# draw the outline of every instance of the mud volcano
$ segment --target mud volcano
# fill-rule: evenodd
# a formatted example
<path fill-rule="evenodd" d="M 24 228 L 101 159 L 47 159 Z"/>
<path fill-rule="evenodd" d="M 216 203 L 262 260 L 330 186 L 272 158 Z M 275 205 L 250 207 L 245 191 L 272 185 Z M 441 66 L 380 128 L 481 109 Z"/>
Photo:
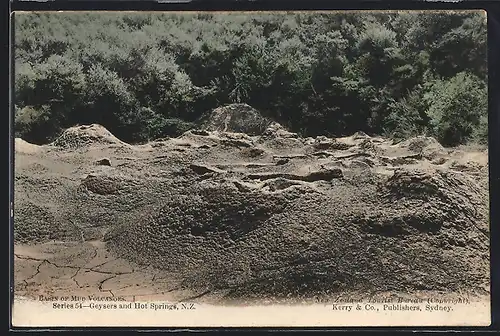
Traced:
<path fill-rule="evenodd" d="M 431 138 L 418 138 L 401 143 L 362 134 L 341 138 L 302 138 L 274 123 L 264 122 L 256 133 L 237 133 L 234 119 L 216 111 L 214 127 L 189 131 L 179 137 L 133 146 L 115 140 L 109 135 L 98 141 L 91 130 L 102 128 L 95 126 L 68 133 L 57 141 L 71 146 L 54 145 L 16 151 L 16 198 L 14 235 L 17 243 L 34 248 L 53 240 L 77 244 L 99 244 L 113 258 L 137 267 L 167 274 L 176 280 L 175 290 L 189 290 L 219 300 L 302 299 L 361 291 L 368 293 L 382 291 L 410 293 L 421 290 L 483 294 L 489 290 L 489 242 L 487 153 L 465 149 L 444 149 Z M 165 292 L 157 275 L 146 282 L 152 291 Z M 26 292 L 33 278 L 25 279 L 19 290 Z M 98 164 L 105 157 L 110 165 Z M 110 282 L 108 291 L 117 291 Z"/>

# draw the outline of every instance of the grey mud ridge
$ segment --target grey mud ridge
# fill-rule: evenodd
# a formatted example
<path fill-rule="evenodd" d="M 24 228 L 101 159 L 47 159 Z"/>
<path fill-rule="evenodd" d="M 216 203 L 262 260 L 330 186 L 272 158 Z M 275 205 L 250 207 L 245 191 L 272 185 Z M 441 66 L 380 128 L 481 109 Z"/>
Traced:
<path fill-rule="evenodd" d="M 98 124 L 69 128 L 53 143 L 41 147 L 16 138 L 14 227 L 15 249 L 15 294 L 24 297 L 73 295 L 122 297 L 128 300 L 156 300 L 234 303 L 302 301 L 307 302 L 353 293 L 372 295 L 379 293 L 428 293 L 489 295 L 489 229 L 487 148 L 444 148 L 432 138 L 419 137 L 400 142 L 359 133 L 343 138 L 302 138 L 275 123 L 268 123 L 257 132 L 236 128 L 224 111 L 218 111 L 204 129 L 188 131 L 179 137 L 160 139 L 140 146 L 123 143 Z"/>

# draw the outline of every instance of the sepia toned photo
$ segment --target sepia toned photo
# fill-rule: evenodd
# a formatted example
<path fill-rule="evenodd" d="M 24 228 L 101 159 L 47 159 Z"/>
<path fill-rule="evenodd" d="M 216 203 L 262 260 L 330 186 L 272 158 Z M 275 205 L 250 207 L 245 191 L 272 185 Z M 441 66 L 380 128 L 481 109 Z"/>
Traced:
<path fill-rule="evenodd" d="M 194 12 L 94 12 L 16 12 L 12 17 L 14 40 L 12 44 L 14 181 L 13 218 L 13 326 L 50 327 L 125 326 L 145 327 L 490 326 L 490 228 L 489 224 L 487 16 L 483 11 Z"/>

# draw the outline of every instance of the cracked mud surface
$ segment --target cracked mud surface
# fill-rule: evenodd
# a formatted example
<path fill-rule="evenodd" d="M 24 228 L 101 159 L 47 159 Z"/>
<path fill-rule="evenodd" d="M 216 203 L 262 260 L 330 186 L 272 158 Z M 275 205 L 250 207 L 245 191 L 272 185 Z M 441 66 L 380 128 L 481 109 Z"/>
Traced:
<path fill-rule="evenodd" d="M 136 265 L 125 260 L 111 255 L 105 248 L 102 242 L 95 241 L 83 243 L 78 242 L 70 243 L 45 243 L 34 246 L 22 245 L 17 245 L 14 252 L 15 268 L 16 294 L 25 297 L 37 298 L 40 294 L 46 297 L 55 296 L 70 296 L 74 295 L 84 297 L 92 296 L 105 297 L 120 297 L 128 301 L 136 301 L 153 299 L 158 300 L 183 301 L 193 297 L 202 296 L 198 292 L 179 289 L 180 280 L 175 281 L 176 275 L 163 272 L 148 267 Z"/>
<path fill-rule="evenodd" d="M 134 146 L 123 143 L 98 125 L 70 129 L 53 144 L 38 147 L 16 138 L 14 227 L 15 245 L 15 295 L 35 298 L 39 295 L 78 295 L 119 296 L 131 300 L 151 300 L 225 302 L 312 300 L 319 296 L 331 297 L 346 293 L 408 293 L 425 292 L 489 294 L 488 152 L 483 148 L 443 148 L 432 138 L 419 137 L 399 143 L 358 133 L 344 138 L 301 138 L 273 124 L 262 135 L 252 135 L 223 131 L 192 130 L 179 137 Z"/>

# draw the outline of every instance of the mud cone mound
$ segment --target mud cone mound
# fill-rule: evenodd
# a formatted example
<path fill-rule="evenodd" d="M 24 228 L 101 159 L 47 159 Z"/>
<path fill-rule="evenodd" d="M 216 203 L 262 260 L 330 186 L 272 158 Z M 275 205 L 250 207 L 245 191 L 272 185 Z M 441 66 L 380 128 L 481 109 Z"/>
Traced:
<path fill-rule="evenodd" d="M 117 138 L 103 126 L 96 124 L 92 124 L 90 125 L 83 125 L 69 128 L 62 133 L 53 143 L 54 146 L 65 148 L 76 148 L 85 147 L 93 145 L 108 145 L 112 144 L 119 145 L 127 145 Z"/>
<path fill-rule="evenodd" d="M 203 120 L 202 124 L 204 129 L 210 131 L 232 132 L 239 133 L 245 133 L 249 135 L 261 135 L 272 121 L 265 117 L 259 111 L 246 104 L 231 104 L 226 106 L 220 107 L 215 109 Z"/>
<path fill-rule="evenodd" d="M 400 143 L 399 146 L 413 152 L 422 153 L 426 157 L 430 159 L 434 159 L 442 156 L 446 154 L 446 150 L 435 138 L 431 137 L 421 136 L 411 138 Z"/>
<path fill-rule="evenodd" d="M 242 182 L 219 181 L 209 178 L 186 189 L 186 194 L 172 194 L 170 199 L 149 215 L 143 217 L 135 224 L 130 223 L 111 232 L 108 238 L 109 246 L 121 255 L 126 255 L 136 261 L 170 271 L 183 269 L 186 286 L 216 292 L 224 292 L 229 298 L 248 297 L 265 299 L 271 295 L 279 298 L 327 295 L 340 291 L 359 290 L 367 291 L 464 290 L 468 288 L 482 289 L 488 282 L 479 276 L 488 266 L 484 258 L 488 250 L 485 240 L 488 231 L 487 218 L 477 213 L 485 213 L 485 196 L 470 179 L 455 173 L 445 174 L 414 171 L 401 171 L 391 177 L 379 180 L 379 185 L 367 183 L 361 188 L 355 188 L 340 177 L 334 182 L 305 182 L 284 178 L 272 178 L 258 185 Z"/>

